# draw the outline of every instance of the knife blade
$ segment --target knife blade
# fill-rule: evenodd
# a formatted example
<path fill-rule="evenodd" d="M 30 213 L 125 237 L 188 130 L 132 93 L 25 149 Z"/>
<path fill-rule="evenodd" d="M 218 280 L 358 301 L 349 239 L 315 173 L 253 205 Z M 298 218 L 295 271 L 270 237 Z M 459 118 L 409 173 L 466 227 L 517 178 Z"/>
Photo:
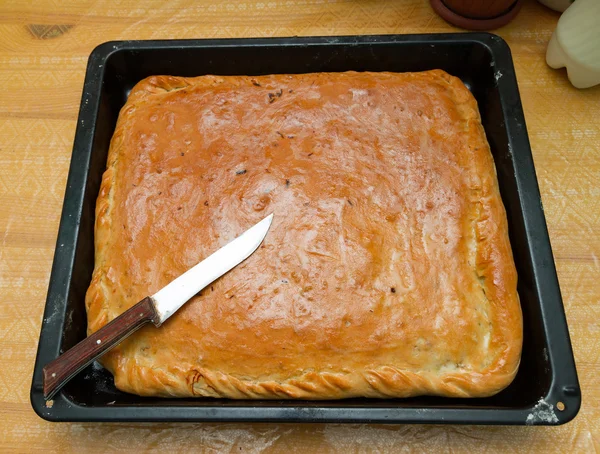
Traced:
<path fill-rule="evenodd" d="M 43 369 L 43 391 L 45 399 L 50 399 L 72 378 L 94 360 L 102 355 L 145 324 L 151 321 L 157 328 L 198 292 L 242 262 L 255 252 L 266 236 L 273 220 L 273 213 L 261 221 L 168 284 L 153 295 L 145 297 L 138 303 L 49 363 Z"/>

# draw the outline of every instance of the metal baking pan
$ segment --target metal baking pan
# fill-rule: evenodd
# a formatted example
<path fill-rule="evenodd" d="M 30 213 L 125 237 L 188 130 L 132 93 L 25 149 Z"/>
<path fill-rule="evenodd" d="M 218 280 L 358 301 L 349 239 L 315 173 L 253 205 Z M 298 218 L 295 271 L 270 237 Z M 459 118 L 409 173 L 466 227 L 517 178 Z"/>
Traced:
<path fill-rule="evenodd" d="M 559 425 L 569 421 L 578 413 L 581 398 L 577 375 L 514 70 L 510 51 L 503 39 L 491 34 L 458 34 L 165 41 L 126 41 L 105 43 L 96 48 L 89 58 L 56 248 L 31 389 L 31 405 L 42 418 L 54 421 L 250 421 L 509 424 Z M 508 213 L 510 236 L 519 278 L 518 289 L 524 314 L 524 344 L 520 369 L 513 383 L 498 395 L 488 398 L 465 399 L 432 397 L 397 399 L 356 399 L 332 401 L 241 401 L 209 398 L 173 399 L 140 397 L 117 391 L 109 372 L 92 365 L 70 382 L 49 405 L 42 397 L 42 367 L 86 335 L 84 296 L 91 279 L 94 252 L 93 239 L 94 208 L 117 116 L 134 84 L 149 75 L 248 75 L 357 70 L 406 72 L 440 68 L 462 79 L 477 99 L 497 169 L 502 197 Z"/>

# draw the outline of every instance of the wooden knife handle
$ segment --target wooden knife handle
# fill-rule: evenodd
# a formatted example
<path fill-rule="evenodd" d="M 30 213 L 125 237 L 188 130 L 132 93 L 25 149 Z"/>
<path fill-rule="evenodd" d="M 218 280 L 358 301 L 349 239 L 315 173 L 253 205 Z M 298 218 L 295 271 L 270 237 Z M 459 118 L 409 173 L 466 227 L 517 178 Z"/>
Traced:
<path fill-rule="evenodd" d="M 73 347 L 46 365 L 43 369 L 43 391 L 45 399 L 50 399 L 55 393 L 86 366 L 148 322 L 153 322 L 157 327 L 161 324 L 153 302 L 149 296 L 141 301 Z"/>

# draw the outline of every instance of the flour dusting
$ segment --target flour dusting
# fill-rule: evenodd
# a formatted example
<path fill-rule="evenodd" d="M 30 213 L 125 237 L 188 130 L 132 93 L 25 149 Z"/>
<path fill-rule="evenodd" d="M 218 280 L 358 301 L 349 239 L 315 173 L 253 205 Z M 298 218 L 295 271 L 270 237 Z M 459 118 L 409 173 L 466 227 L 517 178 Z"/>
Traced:
<path fill-rule="evenodd" d="M 533 411 L 527 416 L 526 423 L 528 425 L 532 425 L 538 423 L 558 423 L 558 419 L 554 411 L 554 406 L 546 401 L 542 398 L 538 402 L 533 409 Z"/>
<path fill-rule="evenodd" d="M 59 305 L 57 300 L 52 300 L 49 305 L 49 306 L 54 308 L 51 313 L 48 317 L 44 318 L 44 323 L 54 323 L 60 316 L 60 310 Z"/>

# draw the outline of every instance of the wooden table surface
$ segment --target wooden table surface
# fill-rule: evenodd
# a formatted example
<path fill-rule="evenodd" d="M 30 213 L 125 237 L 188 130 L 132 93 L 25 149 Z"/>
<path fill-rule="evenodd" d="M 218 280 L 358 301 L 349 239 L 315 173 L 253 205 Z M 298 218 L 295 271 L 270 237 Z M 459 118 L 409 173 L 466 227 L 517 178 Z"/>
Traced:
<path fill-rule="evenodd" d="M 127 39 L 245 37 L 411 33 L 457 31 L 435 15 L 426 0 L 297 0 L 230 1 L 154 0 L 135 1 L 41 0 L 1 2 L 0 7 L 0 427 L 0 451 L 73 451 L 136 450 L 141 448 L 246 452 L 279 451 L 375 451 L 423 449 L 445 451 L 485 450 L 559 452 L 599 452 L 600 442 L 600 273 L 600 87 L 579 91 L 570 86 L 564 71 L 549 70 L 544 61 L 545 50 L 559 15 L 530 0 L 513 23 L 497 31 L 511 46 L 576 358 L 584 403 L 575 421 L 560 427 L 506 427 L 226 424 L 61 424 L 42 421 L 29 406 L 29 389 L 67 175 L 87 58 L 93 48 L 104 41 Z"/>

